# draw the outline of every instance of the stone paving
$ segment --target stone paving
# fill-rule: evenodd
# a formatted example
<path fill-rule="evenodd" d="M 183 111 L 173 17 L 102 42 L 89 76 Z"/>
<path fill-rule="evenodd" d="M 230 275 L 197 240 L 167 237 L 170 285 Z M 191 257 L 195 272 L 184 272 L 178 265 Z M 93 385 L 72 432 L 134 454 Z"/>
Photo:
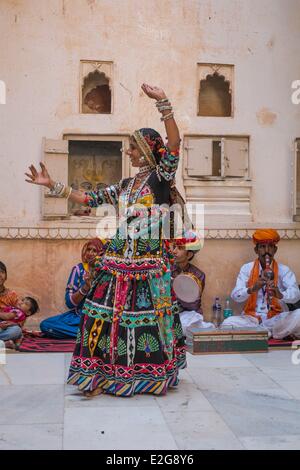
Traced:
<path fill-rule="evenodd" d="M 73 387 L 65 384 L 71 354 L 45 353 L 15 353 L 7 354 L 5 365 L 0 365 L 0 449 L 192 449 L 300 449 L 300 366 L 292 363 L 292 351 L 283 350 L 259 354 L 241 354 L 194 356 L 188 354 L 188 368 L 180 373 L 181 380 L 178 389 L 172 390 L 164 397 L 140 395 L 130 398 L 119 398 L 103 395 L 87 400 Z"/>

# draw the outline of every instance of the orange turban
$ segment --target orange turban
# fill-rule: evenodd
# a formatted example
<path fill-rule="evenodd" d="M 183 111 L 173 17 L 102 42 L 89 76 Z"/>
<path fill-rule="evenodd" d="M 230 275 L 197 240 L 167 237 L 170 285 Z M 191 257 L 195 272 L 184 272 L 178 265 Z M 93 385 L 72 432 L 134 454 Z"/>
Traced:
<path fill-rule="evenodd" d="M 265 244 L 270 243 L 277 244 L 280 240 L 280 236 L 276 230 L 272 229 L 259 229 L 254 232 L 252 237 L 255 244 Z"/>

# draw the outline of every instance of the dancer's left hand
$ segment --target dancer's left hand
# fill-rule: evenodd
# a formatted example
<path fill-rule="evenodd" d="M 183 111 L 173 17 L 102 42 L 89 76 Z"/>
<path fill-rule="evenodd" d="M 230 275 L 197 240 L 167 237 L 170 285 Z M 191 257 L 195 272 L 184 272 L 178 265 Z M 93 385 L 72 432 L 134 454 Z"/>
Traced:
<path fill-rule="evenodd" d="M 144 92 L 149 98 L 157 100 L 157 101 L 166 98 L 166 95 L 163 89 L 160 88 L 155 86 L 150 86 L 149 84 L 143 83 L 141 87 Z"/>

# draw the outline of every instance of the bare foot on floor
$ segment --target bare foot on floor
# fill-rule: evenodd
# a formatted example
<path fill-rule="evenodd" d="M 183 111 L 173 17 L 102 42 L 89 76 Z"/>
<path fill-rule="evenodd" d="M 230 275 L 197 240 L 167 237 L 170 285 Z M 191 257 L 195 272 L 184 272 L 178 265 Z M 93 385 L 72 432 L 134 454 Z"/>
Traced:
<path fill-rule="evenodd" d="M 102 390 L 102 388 L 96 388 L 95 390 L 91 391 L 84 391 L 83 393 L 85 397 L 90 398 L 91 398 L 98 395 L 103 393 Z"/>
<path fill-rule="evenodd" d="M 16 348 L 15 344 L 13 340 L 9 340 L 5 341 L 5 347 L 9 349 L 16 349 Z"/>

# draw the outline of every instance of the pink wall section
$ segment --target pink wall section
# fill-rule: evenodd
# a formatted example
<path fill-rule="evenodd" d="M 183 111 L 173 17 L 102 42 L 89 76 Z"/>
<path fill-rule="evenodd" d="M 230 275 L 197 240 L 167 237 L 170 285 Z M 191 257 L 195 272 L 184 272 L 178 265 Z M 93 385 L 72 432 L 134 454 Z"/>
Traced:
<path fill-rule="evenodd" d="M 70 270 L 72 266 L 80 261 L 80 254 L 84 241 L 80 240 L 0 240 L 0 259 L 6 264 L 8 271 L 7 287 L 13 288 L 21 295 L 27 294 L 36 298 L 40 304 L 41 312 L 33 317 L 28 325 L 36 327 L 43 318 L 63 312 L 67 310 L 64 304 L 64 292 Z M 205 316 L 209 320 L 211 306 L 215 296 L 220 296 L 223 301 L 230 293 L 234 285 L 236 277 L 242 264 L 254 259 L 253 243 L 249 240 L 209 240 L 205 242 L 203 250 L 195 258 L 193 263 L 206 273 L 206 286 L 203 297 L 203 304 Z M 288 265 L 295 273 L 300 283 L 300 240 L 282 240 L 279 245 L 277 261 Z"/>

